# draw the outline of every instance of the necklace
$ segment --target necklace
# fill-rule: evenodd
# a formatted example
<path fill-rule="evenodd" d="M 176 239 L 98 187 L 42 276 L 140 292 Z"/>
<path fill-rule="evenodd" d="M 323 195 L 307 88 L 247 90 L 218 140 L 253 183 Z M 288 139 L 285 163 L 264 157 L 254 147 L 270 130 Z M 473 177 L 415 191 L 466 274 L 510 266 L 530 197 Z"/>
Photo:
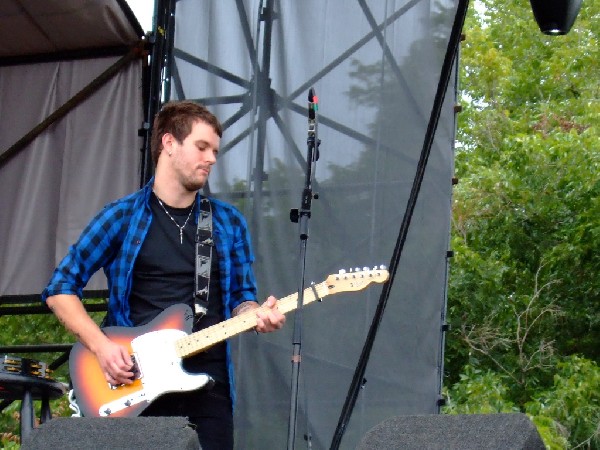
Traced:
<path fill-rule="evenodd" d="M 166 214 L 177 227 L 179 230 L 180 240 L 180 244 L 184 243 L 183 242 L 183 231 L 189 220 L 194 209 L 195 203 L 193 204 L 187 217 L 183 225 L 181 227 L 176 221 L 167 210 L 163 203 L 157 195 L 156 197 L 160 205 Z"/>

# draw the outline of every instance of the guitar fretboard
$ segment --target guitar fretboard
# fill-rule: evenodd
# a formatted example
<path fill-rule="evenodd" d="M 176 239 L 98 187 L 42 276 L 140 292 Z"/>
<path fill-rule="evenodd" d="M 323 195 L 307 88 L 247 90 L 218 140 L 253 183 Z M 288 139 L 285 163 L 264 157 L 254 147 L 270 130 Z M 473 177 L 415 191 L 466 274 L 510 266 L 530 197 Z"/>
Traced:
<path fill-rule="evenodd" d="M 257 325 L 256 309 L 252 309 L 239 315 L 218 324 L 211 326 L 182 338 L 176 341 L 176 352 L 178 357 L 185 358 L 205 350 L 214 345 L 227 339 L 252 329 Z M 304 289 L 303 304 L 311 303 L 328 295 L 329 291 L 326 281 Z M 298 293 L 294 293 L 286 297 L 279 299 L 277 305 L 280 312 L 285 314 L 296 309 L 298 300 Z"/>

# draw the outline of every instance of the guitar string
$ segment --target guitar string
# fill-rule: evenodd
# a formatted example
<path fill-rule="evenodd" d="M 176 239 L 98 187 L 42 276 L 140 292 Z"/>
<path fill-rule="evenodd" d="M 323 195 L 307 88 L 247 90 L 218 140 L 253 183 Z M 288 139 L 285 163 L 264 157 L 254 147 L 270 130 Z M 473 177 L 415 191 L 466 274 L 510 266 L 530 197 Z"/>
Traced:
<path fill-rule="evenodd" d="M 188 352 L 185 348 L 186 346 L 195 345 L 191 351 L 202 351 L 197 348 L 198 345 L 208 347 L 222 340 L 235 335 L 252 328 L 252 323 L 249 327 L 246 322 L 251 318 L 255 318 L 252 314 L 252 310 L 241 315 L 231 318 L 228 327 L 230 332 L 223 335 L 224 337 L 217 337 L 219 328 L 223 328 L 223 324 L 217 324 L 195 333 L 180 338 L 176 343 L 177 349 L 184 354 Z M 293 306 L 287 304 L 297 301 L 298 293 L 295 293 L 279 300 L 278 306 L 290 307 L 290 309 L 283 308 L 285 312 L 289 312 L 293 310 Z M 324 282 L 314 286 L 318 292 L 320 297 L 324 297 L 328 293 L 327 283 Z M 312 302 L 317 300 L 311 287 L 304 290 L 308 302 Z M 312 298 L 307 296 L 307 294 L 312 295 Z M 257 322 L 251 321 L 255 324 Z"/>

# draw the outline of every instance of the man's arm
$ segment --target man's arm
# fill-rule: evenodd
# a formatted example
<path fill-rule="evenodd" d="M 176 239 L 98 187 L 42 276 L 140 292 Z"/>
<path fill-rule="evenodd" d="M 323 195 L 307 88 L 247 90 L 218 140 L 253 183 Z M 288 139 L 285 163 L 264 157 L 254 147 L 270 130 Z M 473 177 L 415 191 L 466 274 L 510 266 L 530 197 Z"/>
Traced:
<path fill-rule="evenodd" d="M 257 332 L 265 333 L 275 331 L 282 328 L 286 320 L 285 316 L 279 310 L 277 306 L 277 300 L 274 296 L 270 296 L 263 304 L 261 308 L 257 302 L 251 301 L 247 301 L 240 304 L 233 310 L 232 315 L 235 316 L 252 309 L 256 309 L 257 323 L 255 328 Z"/>
<path fill-rule="evenodd" d="M 95 355 L 108 383 L 115 385 L 132 383 L 130 378 L 134 375 L 130 370 L 133 366 L 130 356 L 125 348 L 110 340 L 88 314 L 79 298 L 75 295 L 67 294 L 59 294 L 47 298 L 46 303 L 53 312 L 69 331 L 73 333 L 82 344 Z"/>

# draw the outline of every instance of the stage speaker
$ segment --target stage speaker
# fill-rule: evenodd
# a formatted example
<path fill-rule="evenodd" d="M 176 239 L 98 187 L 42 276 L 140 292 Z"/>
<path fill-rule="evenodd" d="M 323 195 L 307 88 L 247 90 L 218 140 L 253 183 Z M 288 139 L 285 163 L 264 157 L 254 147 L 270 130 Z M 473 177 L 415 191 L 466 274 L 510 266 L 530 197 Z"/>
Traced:
<path fill-rule="evenodd" d="M 356 450 L 392 449 L 415 450 L 509 450 L 545 450 L 544 444 L 534 425 L 525 414 L 516 413 L 512 414 L 437 415 L 415 416 L 399 416 L 388 419 L 377 425 L 367 432 Z"/>
<path fill-rule="evenodd" d="M 49 421 L 32 430 L 28 438 L 23 441 L 21 448 L 25 450 L 57 450 L 106 449 L 117 450 L 133 449 L 140 450 L 177 449 L 196 450 L 201 448 L 196 433 L 185 417 L 145 417 L 123 418 L 82 418 L 57 418 Z"/>

